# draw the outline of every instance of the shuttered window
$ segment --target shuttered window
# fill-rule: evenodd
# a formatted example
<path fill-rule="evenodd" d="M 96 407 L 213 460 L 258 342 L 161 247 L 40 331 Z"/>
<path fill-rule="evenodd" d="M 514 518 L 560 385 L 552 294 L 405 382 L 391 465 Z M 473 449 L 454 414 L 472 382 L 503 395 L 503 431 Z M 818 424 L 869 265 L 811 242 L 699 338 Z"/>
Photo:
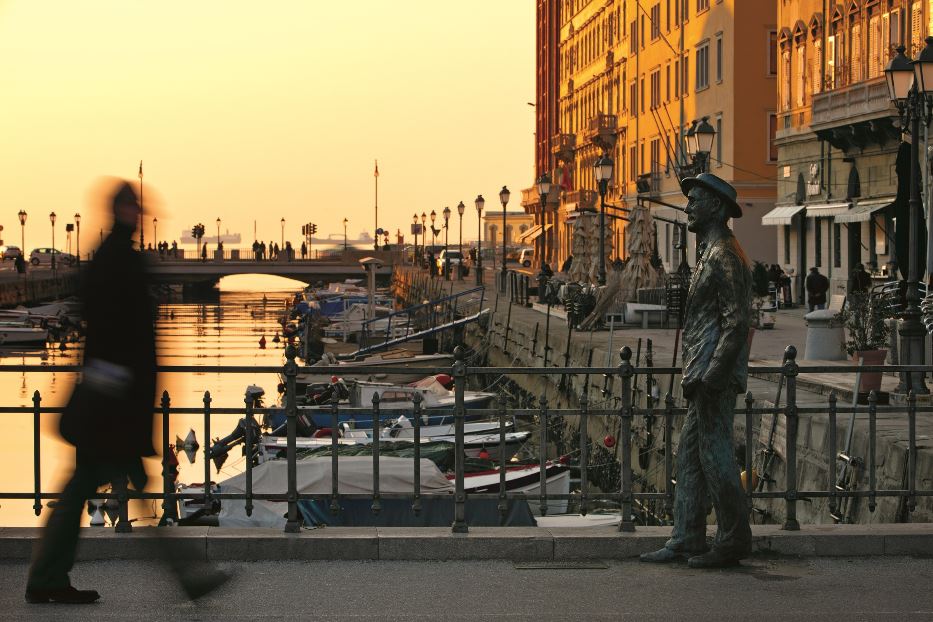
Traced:
<path fill-rule="evenodd" d="M 813 40 L 813 51 L 811 67 L 811 75 L 812 89 L 813 93 L 820 93 L 823 89 L 822 64 L 823 60 L 822 41 L 819 37 Z"/>
<path fill-rule="evenodd" d="M 923 47 L 923 43 L 922 6 L 921 2 L 914 2 L 911 8 L 911 32 L 910 57 L 916 58 Z"/>
<path fill-rule="evenodd" d="M 836 36 L 829 36 L 827 40 L 827 49 L 826 72 L 825 78 L 826 80 L 826 89 L 830 90 L 835 88 L 836 54 Z"/>
<path fill-rule="evenodd" d="M 850 84 L 858 83 L 862 78 L 862 32 L 860 23 L 856 23 L 852 25 L 851 31 L 850 74 Z"/>
<path fill-rule="evenodd" d="M 868 79 L 877 77 L 881 75 L 881 52 L 880 48 L 881 40 L 881 21 L 880 16 L 876 15 L 870 18 L 869 23 L 868 58 Z"/>
<path fill-rule="evenodd" d="M 797 46 L 796 51 L 797 58 L 796 69 L 797 80 L 796 81 L 796 90 L 795 105 L 799 107 L 803 106 L 805 102 L 806 90 L 806 46 L 802 44 Z"/>
<path fill-rule="evenodd" d="M 791 71 L 790 50 L 785 48 L 782 52 L 782 65 L 781 69 L 782 73 L 782 91 L 781 95 L 782 109 L 785 110 L 789 110 L 791 106 Z"/>

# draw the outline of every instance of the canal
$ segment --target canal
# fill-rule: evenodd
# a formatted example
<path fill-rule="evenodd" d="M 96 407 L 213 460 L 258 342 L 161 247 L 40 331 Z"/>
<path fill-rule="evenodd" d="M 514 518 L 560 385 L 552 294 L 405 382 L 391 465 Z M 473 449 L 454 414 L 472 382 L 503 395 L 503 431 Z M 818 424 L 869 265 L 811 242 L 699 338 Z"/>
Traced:
<path fill-rule="evenodd" d="M 173 295 L 160 302 L 157 323 L 157 348 L 160 365 L 190 365 L 277 366 L 283 363 L 284 342 L 273 343 L 287 298 L 305 284 L 277 277 L 239 276 L 223 278 L 217 290 L 200 298 Z M 0 351 L 0 392 L 3 406 L 31 407 L 34 391 L 40 391 L 43 406 L 61 406 L 66 403 L 75 379 L 75 373 L 48 372 L 42 373 L 2 372 L 4 365 L 74 365 L 81 361 L 81 344 L 68 344 L 66 350 Z M 203 407 L 204 391 L 210 391 L 213 407 L 243 407 L 244 389 L 251 384 L 263 387 L 267 393 L 266 405 L 275 401 L 278 378 L 273 374 L 172 373 L 159 376 L 158 391 L 168 390 L 173 407 Z M 6 432 L 0 436 L 0 492 L 29 492 L 33 491 L 33 418 L 32 414 L 1 414 Z M 60 490 L 74 463 L 74 449 L 59 437 L 57 415 L 43 415 L 41 429 L 41 479 L 43 492 Z M 171 415 L 170 439 L 185 438 L 192 428 L 201 446 L 193 464 L 182 451 L 178 454 L 180 482 L 201 482 L 203 478 L 203 415 Z M 0 527 L 40 525 L 49 511 L 47 505 L 38 519 L 33 512 L 33 500 L 0 500 Z M 212 465 L 212 476 L 216 482 L 244 470 L 244 460 L 238 449 L 233 451 L 219 474 Z M 160 501 L 131 501 L 130 516 L 142 521 L 160 514 Z M 211 417 L 212 437 L 223 437 L 234 429 L 237 415 L 215 415 Z M 146 460 L 150 491 L 161 491 L 161 457 Z M 161 416 L 155 415 L 155 429 L 161 431 Z M 155 435 L 155 447 L 161 451 L 161 437 Z M 261 337 L 267 339 L 265 349 L 259 347 Z"/>

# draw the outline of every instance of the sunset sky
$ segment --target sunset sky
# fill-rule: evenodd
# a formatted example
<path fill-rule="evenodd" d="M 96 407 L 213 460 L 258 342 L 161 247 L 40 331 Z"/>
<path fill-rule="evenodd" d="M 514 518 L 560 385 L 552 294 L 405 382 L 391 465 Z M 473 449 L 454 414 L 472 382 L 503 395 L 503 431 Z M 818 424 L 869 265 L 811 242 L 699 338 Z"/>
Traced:
<path fill-rule="evenodd" d="M 350 236 L 373 229 L 373 163 L 379 158 L 379 225 L 406 232 L 413 212 L 453 209 L 461 199 L 468 207 L 463 230 L 475 237 L 476 221 L 473 198 L 483 192 L 489 207 L 498 208 L 498 191 L 504 183 L 513 191 L 511 208 L 519 209 L 519 190 L 533 183 L 534 100 L 534 4 L 527 0 L 425 1 L 286 1 L 0 0 L 0 83 L 4 108 L 0 120 L 0 219 L 6 243 L 19 244 L 18 210 L 27 210 L 26 248 L 51 243 L 50 211 L 57 212 L 56 246 L 64 248 L 64 224 L 82 212 L 82 252 L 96 240 L 100 222 L 89 207 L 89 191 L 102 174 L 135 179 L 139 160 L 144 160 L 145 184 L 160 196 L 158 238 L 171 240 L 200 220 L 212 235 L 220 216 L 223 230 L 237 231 L 251 244 L 254 218 L 261 238 L 279 240 L 281 217 L 286 218 L 286 239 L 299 240 L 301 223 L 316 222 L 320 232 L 343 235 L 342 219 L 348 217 Z M 147 243 L 152 233 L 151 221 L 146 222 Z"/>

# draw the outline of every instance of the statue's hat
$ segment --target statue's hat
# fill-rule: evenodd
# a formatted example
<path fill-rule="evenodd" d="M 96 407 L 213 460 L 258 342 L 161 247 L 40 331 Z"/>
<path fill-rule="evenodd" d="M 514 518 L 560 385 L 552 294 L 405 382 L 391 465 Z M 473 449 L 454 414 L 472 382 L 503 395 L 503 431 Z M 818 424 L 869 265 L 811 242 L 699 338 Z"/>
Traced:
<path fill-rule="evenodd" d="M 738 218 L 742 217 L 742 210 L 736 200 L 737 196 L 737 192 L 733 186 L 724 180 L 713 174 L 704 172 L 694 177 L 690 177 L 686 178 L 681 181 L 681 187 L 683 193 L 686 197 L 691 189 L 698 186 L 716 194 L 723 202 L 726 206 L 728 215 L 733 218 Z"/>

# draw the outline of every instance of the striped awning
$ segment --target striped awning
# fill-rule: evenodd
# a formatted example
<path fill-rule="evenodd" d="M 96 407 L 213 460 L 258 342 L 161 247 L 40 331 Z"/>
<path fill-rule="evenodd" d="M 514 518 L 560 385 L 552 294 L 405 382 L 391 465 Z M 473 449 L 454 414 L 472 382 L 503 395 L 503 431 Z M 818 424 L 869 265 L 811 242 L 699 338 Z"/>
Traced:
<path fill-rule="evenodd" d="M 808 218 L 827 217 L 833 217 L 844 214 L 850 210 L 852 204 L 849 201 L 836 203 L 812 204 L 806 205 L 806 215 Z"/>
<path fill-rule="evenodd" d="M 762 225 L 787 225 L 791 224 L 793 217 L 804 209 L 805 205 L 793 205 L 791 206 L 782 206 L 776 207 L 762 217 Z"/>
<path fill-rule="evenodd" d="M 871 217 L 874 212 L 884 209 L 894 201 L 893 197 L 876 200 L 861 201 L 852 209 L 843 214 L 835 216 L 835 223 L 845 223 L 866 222 L 871 220 Z"/>
<path fill-rule="evenodd" d="M 542 231 L 542 225 L 538 224 L 528 229 L 524 232 L 518 236 L 517 240 L 521 243 L 535 239 Z"/>

